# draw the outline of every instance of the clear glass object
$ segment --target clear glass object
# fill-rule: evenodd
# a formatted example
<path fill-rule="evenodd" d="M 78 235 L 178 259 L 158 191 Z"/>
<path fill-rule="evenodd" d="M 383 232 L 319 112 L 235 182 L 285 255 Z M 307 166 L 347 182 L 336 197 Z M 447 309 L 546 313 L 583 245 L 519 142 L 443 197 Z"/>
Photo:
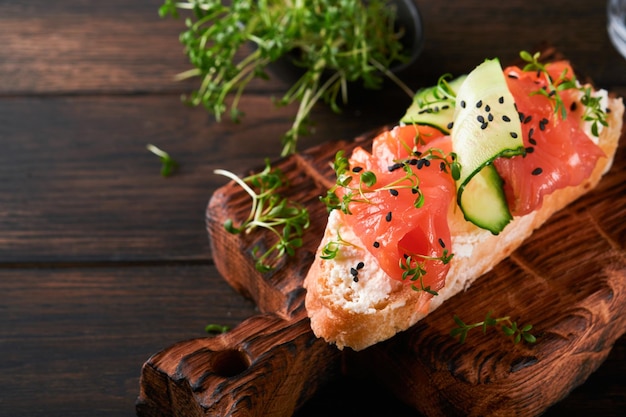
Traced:
<path fill-rule="evenodd" d="M 626 0 L 608 0 L 607 5 L 607 30 L 612 43 L 622 56 L 626 57 Z"/>

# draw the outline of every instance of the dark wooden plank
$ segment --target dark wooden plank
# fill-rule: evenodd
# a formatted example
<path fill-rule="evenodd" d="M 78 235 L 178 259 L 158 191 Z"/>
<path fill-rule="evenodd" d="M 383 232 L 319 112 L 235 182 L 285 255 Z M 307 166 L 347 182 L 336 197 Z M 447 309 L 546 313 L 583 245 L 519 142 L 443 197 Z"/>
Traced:
<path fill-rule="evenodd" d="M 182 20 L 160 19 L 156 11 L 162 2 L 158 0 L 128 2 L 121 0 L 94 3 L 87 0 L 68 0 L 53 2 L 30 0 L 0 2 L 0 37 L 4 46 L 0 50 L 0 94 L 69 93 L 183 91 L 196 84 L 192 82 L 181 84 L 173 81 L 172 76 L 190 67 L 178 41 L 178 35 L 185 28 Z M 414 87 L 431 82 L 446 71 L 455 74 L 466 72 L 486 57 L 497 56 L 508 62 L 522 49 L 526 49 L 547 40 L 575 60 L 581 71 L 588 73 L 600 84 L 611 86 L 624 82 L 626 62 L 620 59 L 608 39 L 605 27 L 605 1 L 573 1 L 560 0 L 530 5 L 524 0 L 516 0 L 496 3 L 473 0 L 458 2 L 434 2 L 426 0 L 416 0 L 422 15 L 425 37 L 423 54 L 416 66 L 401 76 Z M 264 89 L 277 87 L 278 79 L 268 83 L 255 83 L 253 88 Z"/>
<path fill-rule="evenodd" d="M 290 124 L 293 108 L 274 109 L 268 96 L 250 96 L 241 103 L 248 113 L 245 121 L 238 125 L 228 121 L 217 123 L 201 109 L 189 109 L 172 96 L 158 96 L 64 97 L 44 99 L 32 98 L 7 98 L 0 100 L 0 134 L 3 144 L 0 161 L 0 262 L 96 260 L 201 259 L 210 257 L 204 223 L 204 209 L 213 190 L 225 183 L 227 179 L 213 174 L 215 168 L 226 168 L 242 174 L 246 168 L 262 165 L 265 157 L 276 158 L 281 151 L 280 137 Z M 322 106 L 315 113 L 316 129 L 314 134 L 302 140 L 302 148 L 332 138 L 351 138 L 361 131 L 383 123 L 390 113 L 376 114 L 370 105 L 355 104 L 351 111 L 339 116 Z M 169 152 L 180 164 L 180 170 L 170 178 L 161 178 L 159 159 L 146 150 L 146 143 L 152 143 Z M 396 99 L 399 104 L 387 106 L 398 114 L 404 103 Z M 399 94 L 394 89 L 387 97 Z"/>
<path fill-rule="evenodd" d="M 161 3 L 157 0 L 135 2 L 111 1 L 94 3 L 87 0 L 67 0 L 60 2 L 51 2 L 33 0 L 25 2 L 9 1 L 0 2 L 0 36 L 3 46 L 0 51 L 0 94 L 64 93 L 77 91 L 90 92 L 105 90 L 125 91 L 154 91 L 175 90 L 179 88 L 173 80 L 174 74 L 185 69 L 186 59 L 178 42 L 178 33 L 182 22 L 160 19 L 156 10 Z"/>
<path fill-rule="evenodd" d="M 204 336 L 204 326 L 212 322 L 233 327 L 256 312 L 255 306 L 238 295 L 220 278 L 214 267 L 207 265 L 180 265 L 140 266 L 123 268 L 113 265 L 51 269 L 0 269 L 0 404 L 0 416 L 134 416 L 134 404 L 138 394 L 141 365 L 154 353 L 175 342 Z"/>

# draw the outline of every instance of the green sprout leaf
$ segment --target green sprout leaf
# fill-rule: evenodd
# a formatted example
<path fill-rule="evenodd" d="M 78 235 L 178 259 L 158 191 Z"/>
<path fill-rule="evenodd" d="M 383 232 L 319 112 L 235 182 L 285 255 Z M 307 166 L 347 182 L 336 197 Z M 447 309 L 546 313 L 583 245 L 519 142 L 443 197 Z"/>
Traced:
<path fill-rule="evenodd" d="M 264 273 L 272 270 L 274 265 L 284 256 L 294 256 L 297 248 L 303 245 L 302 237 L 305 230 L 310 226 L 309 214 L 306 208 L 281 196 L 278 191 L 287 184 L 285 178 L 280 170 L 272 168 L 270 163 L 267 159 L 265 169 L 261 172 L 242 179 L 229 171 L 218 169 L 215 173 L 230 178 L 244 190 L 252 198 L 250 214 L 237 228 L 232 219 L 227 219 L 223 226 L 230 234 L 249 233 L 259 228 L 269 231 L 276 241 L 263 253 L 257 245 L 252 252 L 255 259 L 255 267 L 259 272 Z"/>
<path fill-rule="evenodd" d="M 168 153 L 162 150 L 156 146 L 151 144 L 146 145 L 146 147 L 149 151 L 156 155 L 160 158 L 162 164 L 161 169 L 161 175 L 164 177 L 168 177 L 172 175 L 174 171 L 178 168 L 178 163 L 173 159 L 171 157 Z"/>
<path fill-rule="evenodd" d="M 511 320 L 510 316 L 506 316 L 495 318 L 492 316 L 493 312 L 489 311 L 486 315 L 483 321 L 467 324 L 455 314 L 453 318 L 456 325 L 449 333 L 454 338 L 458 338 L 460 343 L 464 343 L 468 334 L 472 329 L 481 328 L 485 335 L 488 328 L 496 328 L 499 326 L 501 332 L 512 340 L 515 345 L 523 340 L 527 343 L 531 344 L 536 342 L 536 338 L 531 332 L 533 326 L 529 324 L 518 326 L 517 322 Z"/>

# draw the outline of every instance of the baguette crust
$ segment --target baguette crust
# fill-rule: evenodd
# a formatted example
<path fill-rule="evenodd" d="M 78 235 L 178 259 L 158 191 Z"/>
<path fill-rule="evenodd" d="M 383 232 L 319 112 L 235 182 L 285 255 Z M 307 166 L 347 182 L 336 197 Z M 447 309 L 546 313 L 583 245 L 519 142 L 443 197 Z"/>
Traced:
<path fill-rule="evenodd" d="M 415 291 L 408 286 L 387 277 L 380 271 L 370 275 L 365 270 L 359 282 L 354 282 L 350 273 L 350 266 L 362 260 L 367 265 L 375 265 L 375 260 L 367 250 L 350 246 L 342 249 L 339 260 L 326 261 L 317 256 L 304 282 L 307 292 L 305 302 L 312 328 L 315 334 L 342 349 L 348 347 L 358 351 L 391 337 L 398 332 L 409 328 L 454 295 L 467 288 L 477 279 L 507 257 L 556 212 L 596 187 L 602 176 L 611 167 L 621 134 L 624 108 L 621 98 L 609 98 L 608 105 L 607 126 L 601 132 L 598 144 L 608 157 L 599 159 L 591 176 L 578 186 L 561 189 L 545 197 L 542 208 L 527 215 L 515 218 L 499 235 L 494 235 L 466 221 L 454 201 L 450 208 L 449 223 L 451 233 L 453 257 L 444 287 L 438 291 L 439 295 L 434 297 L 427 293 Z M 338 215 L 336 210 L 331 213 L 318 253 L 327 243 L 336 239 L 338 232 L 345 241 L 361 242 L 345 225 L 338 224 Z"/>

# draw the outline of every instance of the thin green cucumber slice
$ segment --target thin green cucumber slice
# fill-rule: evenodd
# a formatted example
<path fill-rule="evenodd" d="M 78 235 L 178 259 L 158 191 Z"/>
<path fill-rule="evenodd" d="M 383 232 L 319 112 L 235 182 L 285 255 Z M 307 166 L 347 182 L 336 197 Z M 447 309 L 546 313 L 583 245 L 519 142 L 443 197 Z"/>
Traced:
<path fill-rule="evenodd" d="M 455 111 L 455 99 L 456 93 L 467 76 L 465 75 L 460 76 L 448 82 L 447 78 L 452 77 L 449 75 L 444 75 L 439 80 L 438 84 L 434 86 L 421 89 L 416 93 L 410 106 L 400 121 L 407 124 L 413 123 L 432 126 L 438 129 L 445 134 L 449 134 L 452 127 Z"/>
<path fill-rule="evenodd" d="M 457 94 L 453 128 L 451 134 L 453 148 L 461 168 L 457 182 L 457 201 L 467 220 L 497 235 L 512 219 L 502 188 L 502 181 L 493 179 L 498 174 L 491 164 L 497 157 L 507 157 L 524 154 L 521 125 L 513 97 L 508 88 L 499 59 L 492 59 L 484 62 L 474 69 L 460 87 Z M 480 183 L 471 184 L 476 181 Z"/>
<path fill-rule="evenodd" d="M 459 193 L 459 205 L 462 207 L 465 218 L 480 227 L 489 230 L 495 234 L 499 233 L 512 219 L 510 212 L 502 186 L 502 180 L 494 166 L 490 164 L 485 166 L 480 170 L 476 174 L 464 187 L 463 192 Z"/>

